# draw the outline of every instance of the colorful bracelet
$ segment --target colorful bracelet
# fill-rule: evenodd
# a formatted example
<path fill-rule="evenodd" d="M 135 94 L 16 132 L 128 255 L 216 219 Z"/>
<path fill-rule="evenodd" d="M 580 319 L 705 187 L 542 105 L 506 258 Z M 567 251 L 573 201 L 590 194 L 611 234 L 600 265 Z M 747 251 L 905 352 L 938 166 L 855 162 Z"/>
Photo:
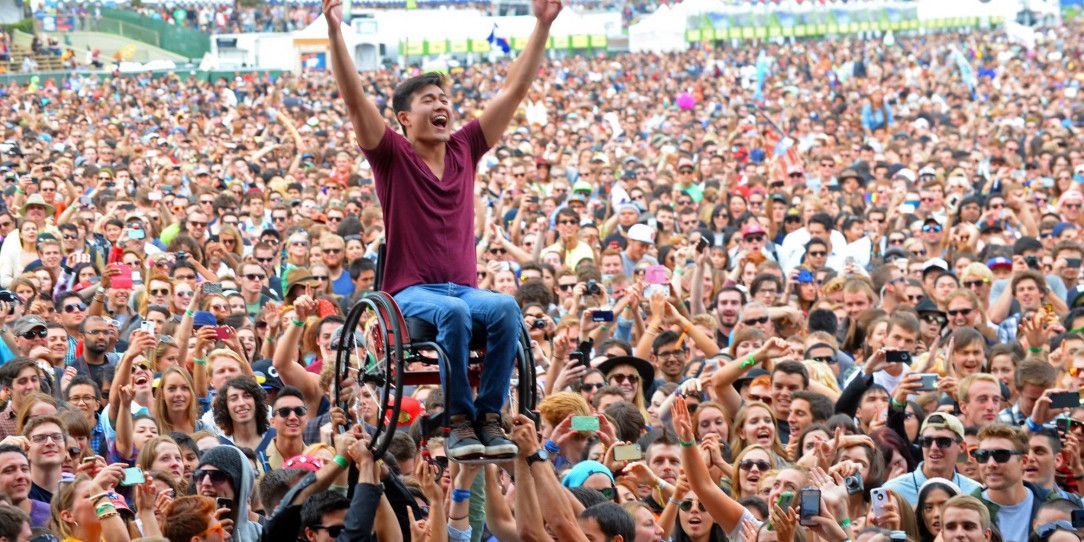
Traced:
<path fill-rule="evenodd" d="M 184 316 L 192 317 L 194 316 L 194 312 L 192 310 L 188 309 L 186 309 L 184 313 L 186 315 Z"/>
<path fill-rule="evenodd" d="M 746 359 L 740 363 L 741 368 L 746 369 L 755 366 L 757 362 L 751 353 Z"/>
<path fill-rule="evenodd" d="M 452 489 L 452 502 L 454 503 L 468 501 L 471 497 L 471 490 L 467 489 Z"/>
<path fill-rule="evenodd" d="M 202 358 L 194 358 L 193 360 L 195 364 L 200 365 L 206 365 L 206 359 Z"/>
<path fill-rule="evenodd" d="M 688 448 L 688 447 L 692 447 L 696 444 L 695 440 L 691 441 L 683 441 L 679 439 L 678 441 L 680 446 Z"/>
<path fill-rule="evenodd" d="M 292 319 L 291 322 L 294 326 L 299 327 L 304 327 L 305 323 L 303 320 L 300 320 Z"/>
<path fill-rule="evenodd" d="M 899 409 L 903 409 L 907 406 L 906 405 L 905 403 L 901 403 L 898 401 L 893 397 L 891 398 L 890 399 L 890 405 Z"/>
<path fill-rule="evenodd" d="M 344 469 L 349 469 L 349 464 L 347 460 L 344 456 L 337 454 L 332 460 Z"/>
<path fill-rule="evenodd" d="M 851 519 L 849 518 L 844 518 L 839 524 L 841 528 L 845 529 L 851 526 L 852 524 Z"/>
<path fill-rule="evenodd" d="M 1031 353 L 1040 353 L 1044 350 L 1043 349 L 1042 347 L 1033 346 L 1028 349 Z"/>

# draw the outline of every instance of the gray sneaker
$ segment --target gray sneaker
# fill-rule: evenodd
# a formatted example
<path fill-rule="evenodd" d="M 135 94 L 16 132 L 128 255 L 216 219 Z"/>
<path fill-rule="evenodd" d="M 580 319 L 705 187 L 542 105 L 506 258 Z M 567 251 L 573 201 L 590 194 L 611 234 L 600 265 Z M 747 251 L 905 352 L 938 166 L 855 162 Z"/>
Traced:
<path fill-rule="evenodd" d="M 481 442 L 484 446 L 484 451 L 486 459 L 515 457 L 518 453 L 518 446 L 506 437 L 501 423 L 499 414 L 490 413 L 483 415 L 479 422 L 477 433 Z"/>
<path fill-rule="evenodd" d="M 450 460 L 464 461 L 480 459 L 485 455 L 486 449 L 476 435 L 472 422 L 463 415 L 451 416 L 450 427 L 451 431 L 446 444 L 446 453 Z"/>

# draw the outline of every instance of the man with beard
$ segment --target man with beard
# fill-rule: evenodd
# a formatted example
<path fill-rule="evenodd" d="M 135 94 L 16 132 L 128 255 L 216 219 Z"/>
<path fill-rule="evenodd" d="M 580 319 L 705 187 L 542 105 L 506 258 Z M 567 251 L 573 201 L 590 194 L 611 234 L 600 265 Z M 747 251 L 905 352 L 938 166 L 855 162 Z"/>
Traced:
<path fill-rule="evenodd" d="M 29 492 L 31 487 L 30 464 L 26 452 L 19 446 L 10 444 L 0 445 L 0 493 L 8 498 L 13 506 L 29 515 L 31 528 L 45 527 L 50 517 L 50 506 L 46 503 L 30 499 Z"/>
<path fill-rule="evenodd" d="M 79 374 L 90 377 L 102 388 L 107 367 L 115 365 L 115 359 L 110 359 L 116 339 L 113 328 L 109 321 L 100 316 L 88 316 L 79 327 L 83 337 L 83 356 L 76 358 L 72 365 L 76 368 Z"/>
<path fill-rule="evenodd" d="M 959 419 L 950 414 L 935 412 L 927 417 L 922 424 L 918 441 L 922 449 L 923 460 L 913 472 L 906 473 L 886 482 L 883 486 L 897 492 L 913 506 L 917 505 L 919 489 L 927 479 L 938 477 L 950 480 L 958 486 L 965 495 L 983 488 L 979 483 L 956 472 L 957 459 L 964 451 L 962 444 L 964 437 L 964 428 Z"/>
<path fill-rule="evenodd" d="M 717 322 L 716 342 L 723 348 L 729 346 L 731 333 L 737 324 L 740 310 L 745 303 L 745 294 L 735 286 L 726 286 L 720 290 L 716 297 L 713 313 Z"/>

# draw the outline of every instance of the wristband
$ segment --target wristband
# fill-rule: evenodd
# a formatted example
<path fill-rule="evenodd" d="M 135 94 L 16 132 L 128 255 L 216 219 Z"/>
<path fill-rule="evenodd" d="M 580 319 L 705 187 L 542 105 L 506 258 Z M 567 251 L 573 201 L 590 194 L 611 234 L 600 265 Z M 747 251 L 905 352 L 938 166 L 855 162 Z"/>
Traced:
<path fill-rule="evenodd" d="M 894 397 L 890 398 L 890 405 L 899 409 L 903 409 L 906 407 L 906 403 L 902 403 L 898 401 L 897 401 Z"/>
<path fill-rule="evenodd" d="M 681 447 L 686 447 L 684 448 L 692 447 L 696 444 L 695 439 L 692 441 L 683 441 L 679 438 L 678 442 Z"/>
<path fill-rule="evenodd" d="M 556 454 L 560 452 L 560 448 L 558 444 L 551 440 L 547 439 L 547 441 L 543 444 L 546 451 L 552 454 Z"/>
<path fill-rule="evenodd" d="M 599 326 L 599 329 L 602 331 L 606 331 L 610 328 L 607 325 L 603 324 Z"/>
<path fill-rule="evenodd" d="M 344 456 L 337 454 L 333 459 L 334 462 L 344 469 L 349 469 L 349 464 L 347 460 Z"/>
<path fill-rule="evenodd" d="M 757 363 L 753 355 L 751 353 L 746 359 L 740 363 L 741 368 L 746 369 L 756 365 Z"/>
<path fill-rule="evenodd" d="M 195 364 L 200 365 L 206 365 L 206 359 L 200 358 L 194 358 L 193 360 Z"/>
<path fill-rule="evenodd" d="M 291 322 L 294 326 L 299 327 L 304 327 L 305 323 L 303 320 L 300 320 L 292 319 Z"/>
<path fill-rule="evenodd" d="M 469 513 L 465 515 L 460 517 L 453 517 L 449 516 L 448 520 L 453 521 L 458 521 L 466 519 L 469 517 Z"/>
<path fill-rule="evenodd" d="M 274 338 L 269 336 L 265 338 L 265 342 L 269 343 L 273 343 L 275 342 Z"/>
<path fill-rule="evenodd" d="M 1034 353 L 1040 353 L 1043 351 L 1042 347 L 1038 347 L 1034 346 L 1033 347 L 1029 347 L 1029 352 Z"/>
<path fill-rule="evenodd" d="M 844 518 L 839 524 L 841 528 L 845 529 L 851 526 L 852 524 L 851 519 L 849 518 Z"/>
<path fill-rule="evenodd" d="M 184 313 L 186 315 L 184 316 L 192 317 L 194 316 L 194 312 L 192 310 L 188 309 L 186 309 Z"/>
<path fill-rule="evenodd" d="M 1044 429 L 1040 424 L 1036 423 L 1030 416 L 1026 418 L 1025 423 L 1028 429 L 1033 432 L 1040 432 Z"/>
<path fill-rule="evenodd" d="M 467 501 L 471 498 L 471 490 L 467 489 L 452 489 L 452 502 L 455 503 Z"/>

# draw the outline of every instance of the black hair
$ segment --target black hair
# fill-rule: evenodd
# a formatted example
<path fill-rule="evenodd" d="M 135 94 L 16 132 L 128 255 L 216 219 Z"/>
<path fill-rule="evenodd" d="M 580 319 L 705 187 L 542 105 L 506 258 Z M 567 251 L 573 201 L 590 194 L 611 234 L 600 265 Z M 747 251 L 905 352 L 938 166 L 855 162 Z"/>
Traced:
<path fill-rule="evenodd" d="M 274 400 L 272 406 L 284 397 L 294 397 L 300 400 L 304 405 L 305 399 L 304 395 L 298 388 L 287 385 L 280 390 Z"/>
<path fill-rule="evenodd" d="M 1043 246 L 1039 240 L 1033 237 L 1025 236 L 1015 241 L 1012 247 L 1013 255 L 1022 255 L 1024 252 L 1037 250 L 1039 251 L 1043 250 Z"/>
<path fill-rule="evenodd" d="M 593 518 L 597 523 L 600 529 L 608 540 L 612 540 L 619 534 L 625 542 L 632 542 L 635 538 L 635 523 L 631 515 L 618 505 L 612 502 L 603 502 L 585 509 L 580 515 L 581 519 Z"/>
<path fill-rule="evenodd" d="M 803 390 L 809 387 L 809 373 L 803 364 L 799 362 L 791 360 L 787 360 L 775 364 L 771 374 L 774 376 L 775 373 L 796 374 L 801 375 L 803 383 Z"/>
<path fill-rule="evenodd" d="M 444 76 L 435 72 L 428 72 L 402 81 L 394 90 L 393 94 L 392 103 L 393 112 L 397 118 L 399 112 L 411 110 L 413 95 L 420 90 L 428 86 L 433 85 L 440 87 L 443 90 L 447 81 Z M 400 122 L 400 126 L 405 134 L 407 129 Z"/>
<path fill-rule="evenodd" d="M 569 492 L 578 500 L 585 509 L 603 503 L 612 502 L 605 497 L 601 492 L 596 489 L 582 486 L 568 488 Z"/>
<path fill-rule="evenodd" d="M 266 391 L 250 376 L 245 375 L 232 378 L 222 385 L 216 394 L 212 404 L 212 409 L 215 423 L 228 435 L 233 435 L 233 422 L 229 412 L 227 398 L 229 388 L 236 388 L 249 394 L 254 399 L 254 409 L 253 413 L 257 426 L 257 433 L 262 435 L 268 430 L 268 417 L 267 409 L 262 406 L 266 404 L 267 398 Z"/>
<path fill-rule="evenodd" d="M 194 452 L 197 457 L 200 457 L 201 453 L 195 441 L 189 434 L 175 431 L 168 434 L 174 440 L 178 446 L 182 451 L 186 448 Z"/>
<path fill-rule="evenodd" d="M 822 212 L 820 213 L 816 213 L 809 219 L 808 223 L 815 223 L 820 224 L 824 227 L 827 232 L 831 232 L 834 226 L 833 221 L 831 215 Z"/>
<path fill-rule="evenodd" d="M 325 490 L 309 497 L 302 506 L 301 511 L 301 526 L 304 528 L 310 528 L 321 524 L 323 515 L 332 512 L 349 509 L 350 501 L 338 493 L 333 491 Z"/>
<path fill-rule="evenodd" d="M 66 401 L 72 388 L 73 387 L 79 385 L 91 386 L 93 388 L 96 399 L 100 401 L 102 398 L 102 391 L 100 385 L 93 379 L 84 375 L 77 375 L 70 381 L 66 389 L 63 390 L 64 398 Z"/>
<path fill-rule="evenodd" d="M 837 335 L 839 328 L 839 324 L 838 319 L 833 311 L 821 308 L 810 311 L 807 322 L 808 330 L 810 333 L 820 331 L 827 333 L 833 337 Z"/>
<path fill-rule="evenodd" d="M 640 438 L 647 426 L 646 420 L 644 418 L 638 407 L 627 401 L 618 401 L 608 406 L 604 412 L 606 416 L 614 427 L 619 440 L 626 442 L 633 442 Z"/>
<path fill-rule="evenodd" d="M 798 390 L 793 393 L 791 399 L 802 399 L 808 402 L 810 406 L 810 412 L 813 422 L 825 422 L 834 414 L 835 403 L 825 395 L 807 390 Z"/>

